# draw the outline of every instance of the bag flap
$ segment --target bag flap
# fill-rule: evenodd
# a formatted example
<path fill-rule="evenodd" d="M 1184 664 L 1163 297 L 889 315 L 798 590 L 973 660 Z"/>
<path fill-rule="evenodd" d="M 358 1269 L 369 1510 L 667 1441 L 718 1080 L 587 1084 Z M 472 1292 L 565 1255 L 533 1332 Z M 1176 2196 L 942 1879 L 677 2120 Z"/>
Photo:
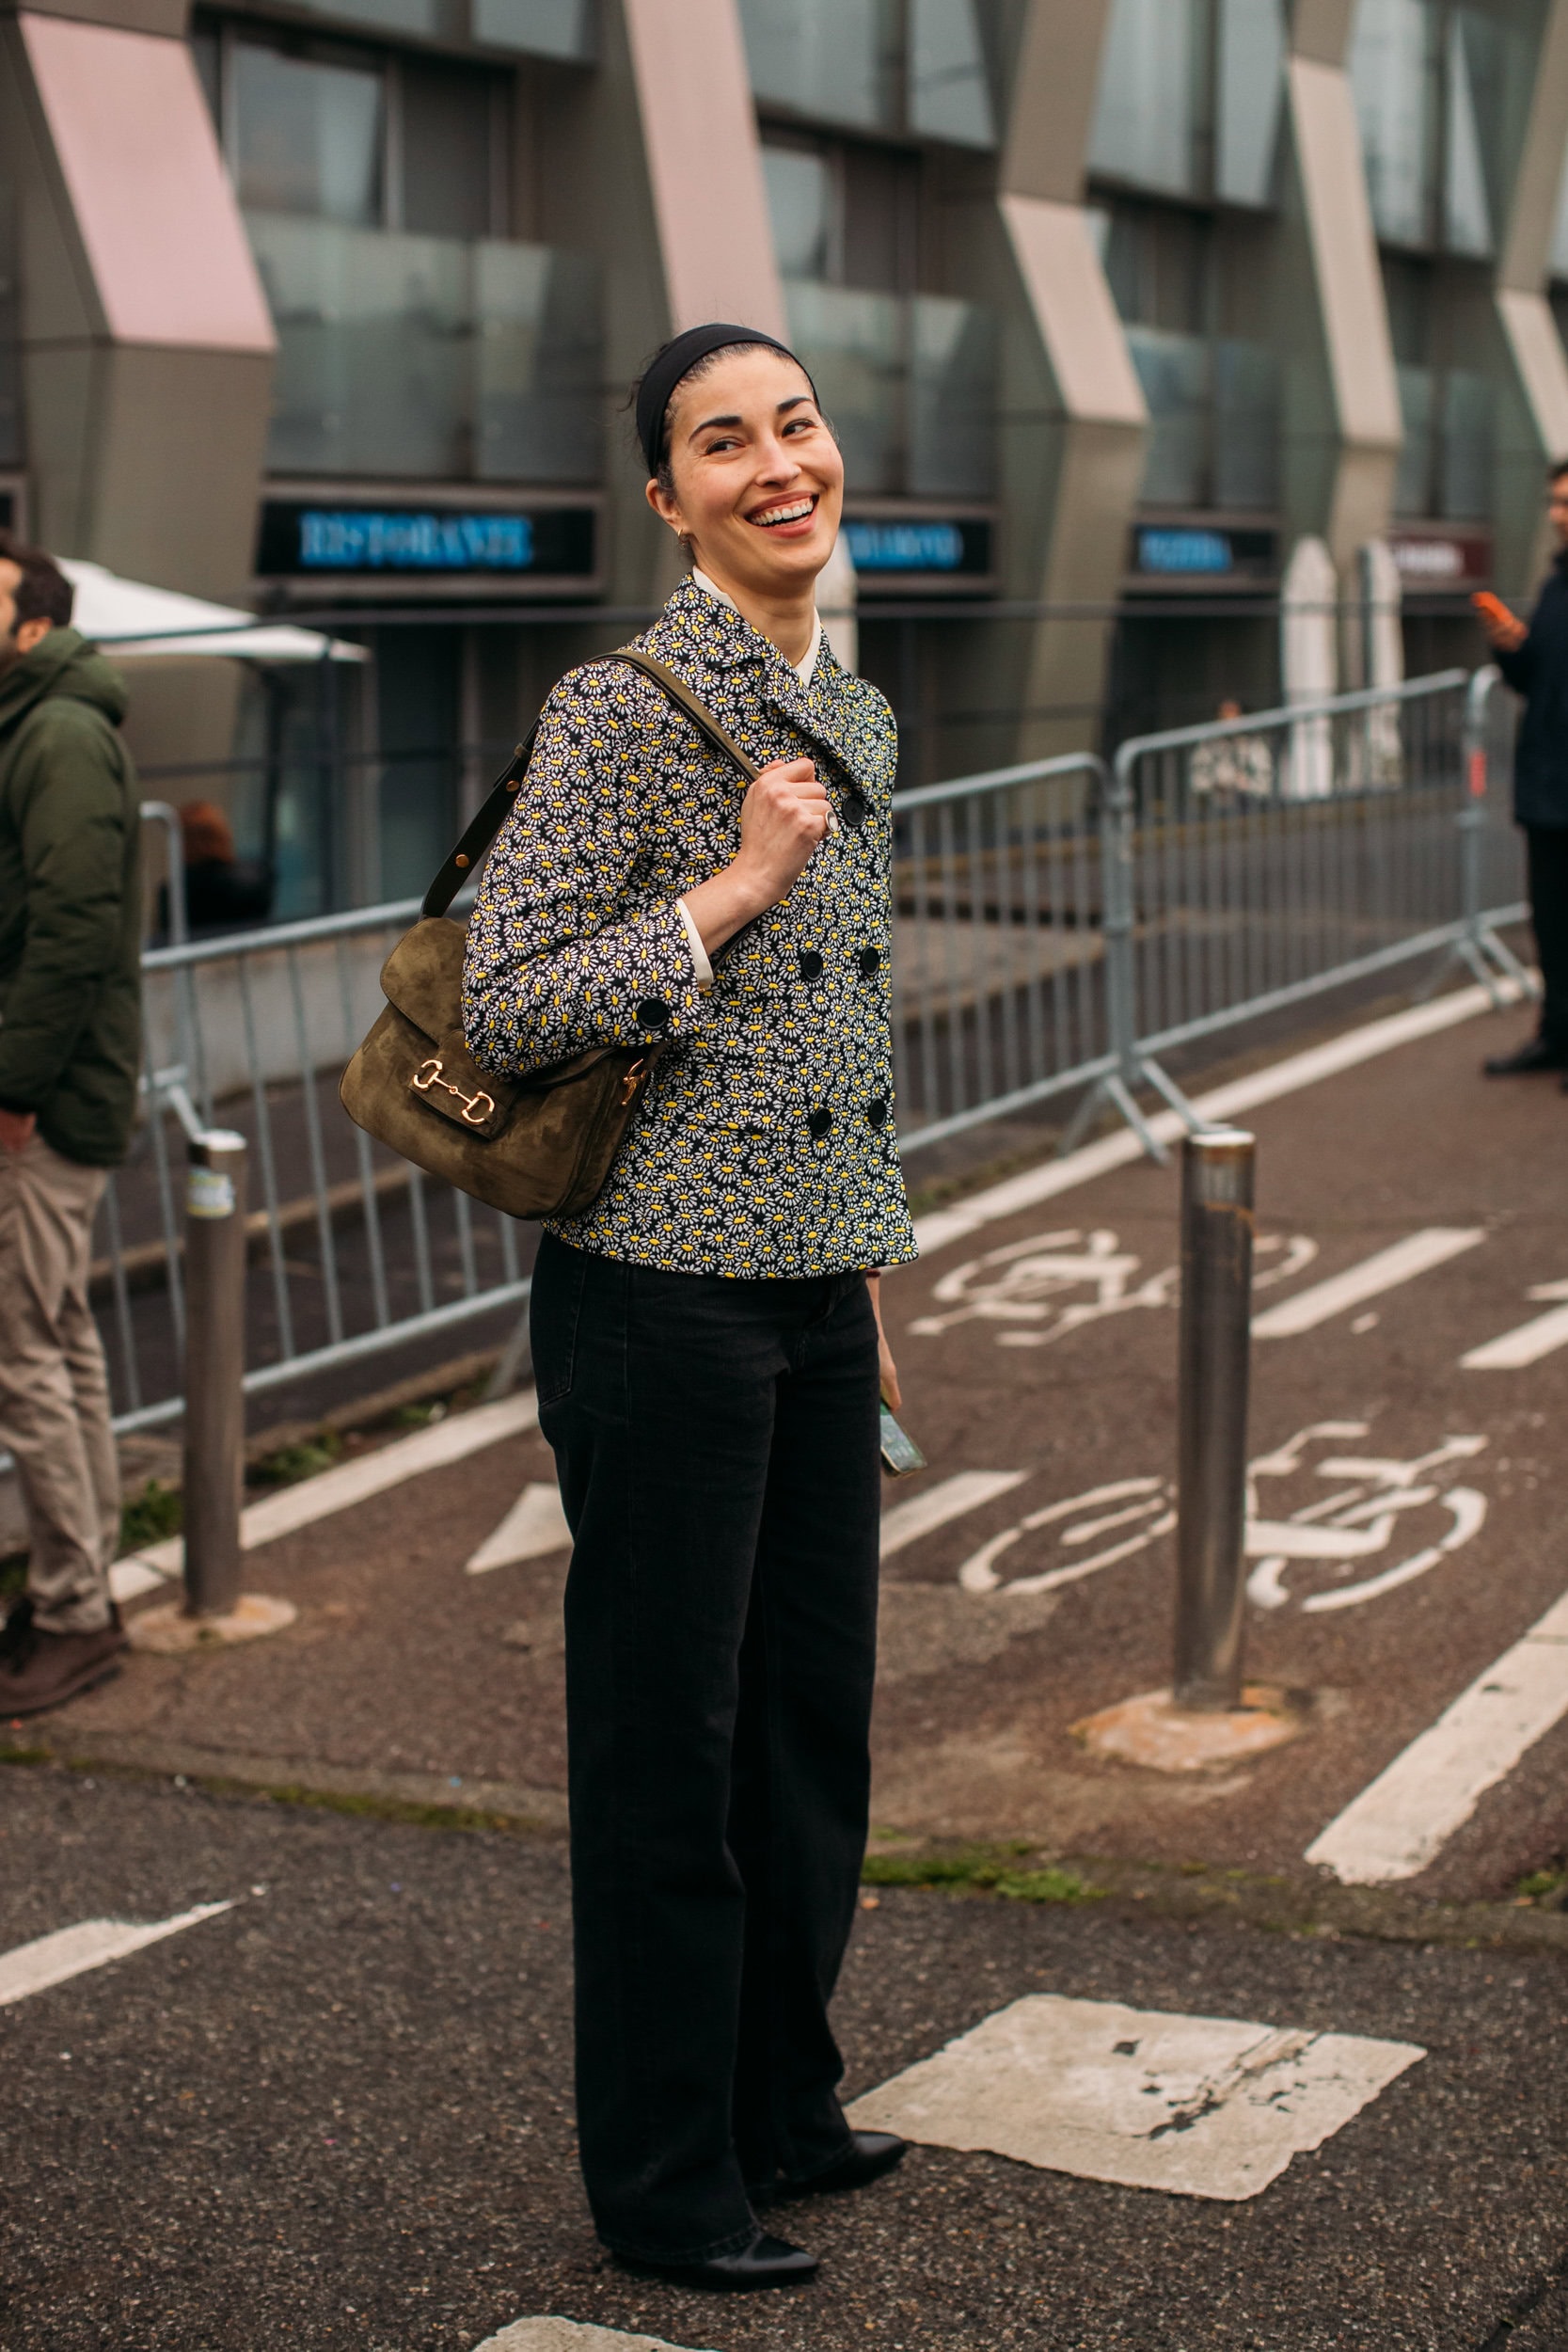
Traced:
<path fill-rule="evenodd" d="M 380 984 L 388 1002 L 433 1041 L 447 1038 L 459 1023 L 466 934 L 464 927 L 447 917 L 421 918 L 395 946 L 383 966 Z"/>

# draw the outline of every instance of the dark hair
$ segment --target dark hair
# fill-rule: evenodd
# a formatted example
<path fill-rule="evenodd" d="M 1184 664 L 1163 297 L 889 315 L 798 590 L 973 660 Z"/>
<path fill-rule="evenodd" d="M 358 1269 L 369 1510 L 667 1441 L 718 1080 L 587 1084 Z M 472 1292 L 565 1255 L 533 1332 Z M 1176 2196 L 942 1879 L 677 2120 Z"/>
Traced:
<path fill-rule="evenodd" d="M 1554 462 L 1548 469 L 1547 481 L 1550 485 L 1554 485 L 1568 473 L 1568 457 Z"/>
<path fill-rule="evenodd" d="M 0 559 L 15 564 L 23 575 L 15 594 L 15 621 L 18 626 L 31 620 L 45 619 L 54 627 L 69 626 L 73 609 L 74 588 L 48 552 L 20 541 L 11 532 L 0 530 Z"/>
<path fill-rule="evenodd" d="M 676 391 L 689 383 L 702 379 L 721 361 L 751 350 L 775 350 L 800 367 L 819 407 L 820 404 L 811 373 L 793 351 L 771 336 L 737 329 L 731 339 L 703 348 L 698 339 L 713 329 L 692 330 L 665 343 L 651 357 L 632 388 L 626 405 L 633 415 L 636 444 L 656 481 L 668 495 L 673 492 L 670 416 Z M 689 366 L 680 367 L 677 347 L 695 342 L 699 345 Z M 646 414 L 650 397 L 657 405 L 653 417 Z"/>

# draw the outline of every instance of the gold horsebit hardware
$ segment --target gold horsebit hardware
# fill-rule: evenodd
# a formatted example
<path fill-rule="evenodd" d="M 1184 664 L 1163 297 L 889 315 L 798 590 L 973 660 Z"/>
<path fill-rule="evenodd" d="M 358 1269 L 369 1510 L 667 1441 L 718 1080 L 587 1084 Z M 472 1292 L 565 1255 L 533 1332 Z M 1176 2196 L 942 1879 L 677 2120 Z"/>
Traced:
<path fill-rule="evenodd" d="M 444 1063 L 439 1057 L 431 1057 L 421 1063 L 409 1081 L 414 1089 L 426 1094 L 436 1086 L 456 1099 L 463 1106 L 461 1115 L 465 1123 L 479 1125 L 495 1113 L 496 1106 L 493 1097 L 482 1090 L 466 1093 L 443 1075 Z"/>

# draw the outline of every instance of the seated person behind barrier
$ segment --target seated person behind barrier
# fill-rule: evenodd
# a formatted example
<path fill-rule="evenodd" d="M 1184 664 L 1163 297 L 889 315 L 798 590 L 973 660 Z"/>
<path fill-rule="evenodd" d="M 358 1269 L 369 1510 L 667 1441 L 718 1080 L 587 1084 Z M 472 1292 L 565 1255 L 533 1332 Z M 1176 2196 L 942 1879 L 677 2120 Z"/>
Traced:
<path fill-rule="evenodd" d="M 184 859 L 185 900 L 188 929 L 192 936 L 247 929 L 266 922 L 275 888 L 271 872 L 263 864 L 236 860 L 231 828 L 226 814 L 214 803 L 198 801 L 183 803 L 179 810 Z M 161 895 L 162 928 L 166 937 L 166 891 Z"/>
<path fill-rule="evenodd" d="M 1189 783 L 1192 793 L 1215 798 L 1268 798 L 1274 793 L 1275 767 L 1272 750 L 1264 738 L 1255 735 L 1239 735 L 1204 741 L 1194 747 L 1189 760 Z M 1217 716 L 1221 722 L 1233 722 L 1244 716 L 1243 703 L 1228 696 L 1218 707 Z"/>

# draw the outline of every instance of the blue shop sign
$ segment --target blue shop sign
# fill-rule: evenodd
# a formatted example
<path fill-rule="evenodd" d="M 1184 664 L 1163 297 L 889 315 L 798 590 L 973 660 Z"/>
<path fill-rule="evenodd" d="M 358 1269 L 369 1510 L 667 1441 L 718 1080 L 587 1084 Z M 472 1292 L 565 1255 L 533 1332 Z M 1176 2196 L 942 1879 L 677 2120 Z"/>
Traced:
<path fill-rule="evenodd" d="M 1277 567 L 1277 541 L 1272 530 L 1254 528 L 1219 528 L 1202 525 L 1151 524 L 1135 527 L 1132 535 L 1132 570 L 1135 576 L 1197 583 L 1220 580 L 1251 586 L 1272 580 Z"/>
<path fill-rule="evenodd" d="M 1227 574 L 1234 568 L 1234 554 L 1228 534 L 1206 529 L 1145 528 L 1138 532 L 1138 569 L 1147 573 L 1192 575 Z"/>
<path fill-rule="evenodd" d="M 257 564 L 260 577 L 460 575 L 573 577 L 591 576 L 594 567 L 594 514 L 592 508 L 483 509 L 317 503 L 300 501 L 267 501 L 262 508 Z"/>
<path fill-rule="evenodd" d="M 990 525 L 986 517 L 848 517 L 844 522 L 844 536 L 857 573 L 871 578 L 919 576 L 974 577 L 990 571 Z"/>

